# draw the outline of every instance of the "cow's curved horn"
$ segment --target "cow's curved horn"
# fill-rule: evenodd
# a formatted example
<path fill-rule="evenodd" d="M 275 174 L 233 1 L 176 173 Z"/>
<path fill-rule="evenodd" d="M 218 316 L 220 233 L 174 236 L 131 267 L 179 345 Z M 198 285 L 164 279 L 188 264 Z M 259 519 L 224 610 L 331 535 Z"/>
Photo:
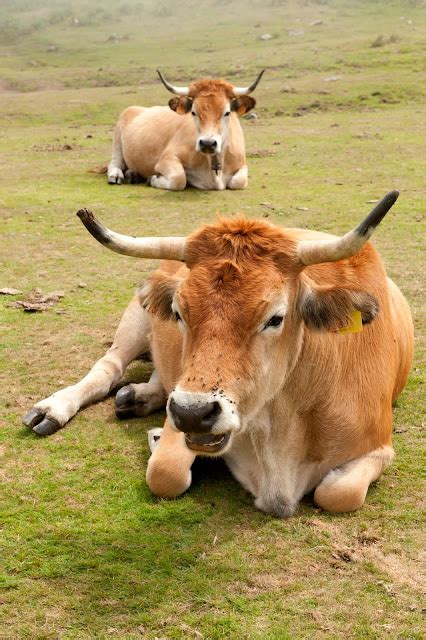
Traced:
<path fill-rule="evenodd" d="M 189 92 L 189 87 L 178 87 L 171 84 L 167 81 L 161 72 L 158 69 L 156 70 L 162 82 L 167 89 L 172 93 L 176 95 L 187 96 L 188 96 Z"/>
<path fill-rule="evenodd" d="M 77 212 L 77 215 L 91 235 L 103 245 L 115 252 L 125 255 L 144 258 L 161 259 L 184 261 L 186 237 L 133 237 L 119 234 L 112 231 L 106 227 L 96 219 L 92 212 L 86 209 L 82 209 Z"/>
<path fill-rule="evenodd" d="M 259 82 L 265 71 L 265 69 L 261 71 L 256 79 L 252 84 L 247 87 L 234 87 L 233 90 L 234 96 L 239 97 L 237 96 L 247 95 L 253 92 L 257 86 Z"/>
<path fill-rule="evenodd" d="M 353 256 L 357 254 L 370 237 L 375 229 L 396 201 L 400 193 L 396 190 L 388 193 L 358 226 L 343 236 L 332 240 L 315 240 L 311 241 L 305 240 L 299 242 L 298 247 L 298 252 L 300 260 L 304 265 L 309 265 L 342 260 Z"/>

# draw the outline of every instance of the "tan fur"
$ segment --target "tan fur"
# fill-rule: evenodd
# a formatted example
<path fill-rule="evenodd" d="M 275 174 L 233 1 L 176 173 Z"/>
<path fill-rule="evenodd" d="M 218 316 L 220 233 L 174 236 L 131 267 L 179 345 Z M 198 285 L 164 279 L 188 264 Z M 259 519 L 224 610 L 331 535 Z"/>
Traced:
<path fill-rule="evenodd" d="M 263 221 L 235 218 L 202 227 L 186 240 L 185 264 L 165 261 L 140 290 L 123 315 L 113 345 L 83 380 L 36 404 L 35 409 L 63 426 L 81 407 L 104 397 L 119 379 L 128 363 L 150 345 L 156 372 L 139 393 L 150 407 L 148 393 L 152 393 L 152 407 L 158 407 L 167 394 L 221 400 L 231 438 L 223 455 L 234 476 L 253 494 L 257 508 L 277 516 L 291 516 L 303 494 L 315 489 L 316 504 L 334 513 L 361 507 L 370 483 L 377 479 L 392 458 L 392 402 L 403 389 L 410 371 L 413 349 L 413 329 L 409 307 L 396 285 L 386 277 L 382 261 L 370 242 L 354 257 L 337 262 L 303 267 L 297 257 L 297 241 L 332 237 L 309 230 L 281 229 Z M 149 462 L 146 479 L 154 494 L 164 497 L 177 497 L 191 485 L 190 469 L 195 455 L 186 445 L 184 436 L 168 419 L 158 445 Z M 345 318 L 350 304 L 360 307 L 368 322 L 361 333 L 343 335 L 329 330 L 328 318 L 339 324 L 339 309 Z M 268 321 L 280 308 L 284 318 L 280 330 L 265 331 Z M 178 305 L 181 321 L 179 330 L 172 304 Z M 317 323 L 311 328 L 310 315 L 318 311 Z"/>
<path fill-rule="evenodd" d="M 229 118 L 229 126 L 225 147 L 221 154 L 222 166 L 218 175 L 211 169 L 211 157 L 196 150 L 196 130 L 193 117 L 182 101 L 186 104 L 191 98 L 173 98 L 170 102 L 179 113 L 167 107 L 156 106 L 148 108 L 133 106 L 126 109 L 121 113 L 115 130 L 113 148 L 113 159 L 109 166 L 124 171 L 126 168 L 146 178 L 154 177 L 150 184 L 159 188 L 181 190 L 189 183 L 198 188 L 208 189 L 243 188 L 247 185 L 245 146 L 243 133 L 236 113 L 232 112 Z M 201 129 L 210 133 L 219 131 L 225 108 L 232 99 L 232 85 L 222 80 L 203 80 L 192 83 L 190 87 L 190 94 L 198 115 Z M 250 98 L 253 104 L 244 106 L 241 101 L 240 115 L 254 104 L 254 100 Z"/>
<path fill-rule="evenodd" d="M 387 279 L 380 259 L 370 242 L 352 259 L 300 269 L 295 256 L 296 240 L 301 237 L 319 238 L 319 234 L 295 230 L 284 231 L 260 222 L 233 220 L 203 228 L 189 239 L 187 252 L 190 271 L 184 265 L 173 275 L 180 281 L 177 297 L 188 328 L 182 355 L 182 339 L 176 325 L 153 317 L 153 351 L 155 365 L 169 394 L 176 385 L 188 392 L 199 393 L 220 386 L 236 403 L 239 413 L 247 423 L 242 431 L 236 434 L 231 448 L 224 457 L 239 480 L 256 495 L 258 506 L 264 510 L 280 514 L 276 501 L 288 503 L 290 513 L 302 494 L 320 484 L 330 471 L 339 467 L 354 459 L 364 460 L 342 485 L 317 488 L 316 502 L 331 511 L 353 510 L 363 503 L 368 486 L 381 472 L 393 456 L 387 455 L 378 463 L 368 458 L 371 453 L 384 447 L 391 452 L 392 401 L 404 386 L 411 364 L 413 335 L 409 308 L 397 287 Z M 332 332 L 309 330 L 297 316 L 296 302 L 305 287 L 336 287 L 368 293 L 379 303 L 378 316 L 358 334 L 343 336 Z M 261 344 L 261 337 L 253 332 L 269 300 L 283 287 L 290 293 L 289 311 L 282 334 L 270 351 Z M 271 496 L 263 486 L 269 473 L 269 484 L 283 485 Z M 230 260 L 236 277 L 228 278 Z M 283 481 L 277 478 L 276 473 L 290 476 Z M 287 466 L 286 473 L 278 471 L 281 465 Z M 251 452 L 254 437 L 257 453 Z"/>

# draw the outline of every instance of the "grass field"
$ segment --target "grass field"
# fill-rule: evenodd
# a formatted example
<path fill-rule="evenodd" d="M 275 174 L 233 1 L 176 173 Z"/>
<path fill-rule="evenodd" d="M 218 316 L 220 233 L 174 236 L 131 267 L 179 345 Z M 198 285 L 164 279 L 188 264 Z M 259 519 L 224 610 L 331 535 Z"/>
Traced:
<path fill-rule="evenodd" d="M 422 548 L 422 483 L 425 349 L 423 291 L 426 194 L 426 4 L 422 2 L 320 0 L 314 1 L 121 1 L 116 4 L 33 0 L 3 0 L 0 9 L 0 199 L 2 287 L 65 293 L 58 303 L 43 313 L 28 314 L 7 304 L 20 296 L 1 296 L 0 318 L 1 444 L 3 510 L 1 638 L 293 639 L 304 638 L 422 638 Z M 219 213 L 264 217 L 282 226 L 304 226 L 332 232 L 347 231 L 369 211 L 371 201 L 398 187 L 402 195 L 374 237 L 389 271 L 410 301 L 416 329 L 416 359 L 408 385 L 394 411 L 396 461 L 369 493 L 363 510 L 343 516 L 328 516 L 306 500 L 291 520 L 275 520 L 255 510 L 252 500 L 219 462 L 196 462 L 192 489 L 178 501 L 158 501 L 149 493 L 144 478 L 148 452 L 145 430 L 162 424 L 162 414 L 120 422 L 115 418 L 112 398 L 85 410 L 54 436 L 42 440 L 21 426 L 21 417 L 34 402 L 79 379 L 105 350 L 132 291 L 156 263 L 115 256 L 95 243 L 74 216 L 79 207 L 89 207 L 111 228 L 134 235 L 184 235 Z M 107 186 L 105 177 L 87 171 L 109 160 L 111 133 L 119 111 L 130 104 L 165 104 L 169 97 L 155 75 L 159 66 L 174 83 L 186 83 L 198 75 L 224 76 L 239 85 L 251 82 L 262 67 L 268 69 L 256 93 L 258 120 L 244 122 L 250 174 L 249 188 L 243 192 L 158 191 L 142 185 Z M 151 364 L 137 361 L 128 371 L 127 380 L 147 380 Z"/>

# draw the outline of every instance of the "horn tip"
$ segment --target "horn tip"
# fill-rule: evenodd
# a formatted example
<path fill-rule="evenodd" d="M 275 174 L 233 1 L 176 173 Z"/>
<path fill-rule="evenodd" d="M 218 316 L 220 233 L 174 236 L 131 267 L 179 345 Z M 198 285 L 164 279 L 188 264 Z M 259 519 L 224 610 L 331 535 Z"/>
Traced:
<path fill-rule="evenodd" d="M 76 214 L 89 232 L 92 236 L 102 244 L 108 244 L 110 240 L 109 232 L 96 218 L 92 212 L 88 209 L 82 208 Z"/>
<path fill-rule="evenodd" d="M 95 219 L 94 214 L 89 210 L 85 208 L 83 208 L 78 210 L 76 214 L 85 225 L 87 223 L 85 222 L 94 221 Z"/>
<path fill-rule="evenodd" d="M 358 236 L 369 237 L 377 226 L 378 226 L 399 197 L 399 190 L 394 190 L 389 192 L 388 192 L 364 220 L 355 230 Z"/>

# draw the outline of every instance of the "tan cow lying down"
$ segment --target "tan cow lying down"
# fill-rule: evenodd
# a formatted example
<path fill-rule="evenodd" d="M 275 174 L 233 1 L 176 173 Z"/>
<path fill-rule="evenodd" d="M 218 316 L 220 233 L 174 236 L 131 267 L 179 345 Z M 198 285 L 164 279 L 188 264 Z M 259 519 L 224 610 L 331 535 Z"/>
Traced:
<path fill-rule="evenodd" d="M 156 106 L 148 108 L 132 106 L 122 112 L 114 132 L 112 158 L 107 171 L 109 184 L 121 184 L 125 178 L 130 182 L 139 181 L 143 176 L 152 187 L 170 190 L 183 190 L 187 183 L 200 189 L 216 190 L 231 189 L 245 189 L 248 183 L 248 172 L 246 162 L 244 136 L 238 117 L 248 112 L 257 103 L 248 94 L 254 91 L 262 75 L 263 70 L 253 84 L 245 88 L 235 87 L 223 80 L 201 80 L 194 82 L 188 87 L 176 87 L 168 83 L 159 71 L 160 78 L 168 90 L 177 95 L 169 101 L 169 107 Z"/>
<path fill-rule="evenodd" d="M 83 380 L 36 404 L 23 421 L 39 435 L 48 435 L 60 428 L 83 406 L 105 397 L 120 379 L 128 363 L 150 347 L 156 370 L 147 384 L 131 384 L 120 389 L 116 397 L 117 415 L 133 412 L 143 416 L 167 404 L 167 417 L 162 434 L 148 464 L 147 481 L 155 495 L 175 498 L 191 485 L 191 466 L 197 454 L 223 456 L 233 474 L 254 497 L 257 508 L 280 517 L 292 515 L 303 495 L 315 489 L 314 502 L 331 512 L 352 511 L 362 506 L 370 483 L 377 479 L 392 459 L 392 403 L 404 387 L 412 363 L 413 331 L 409 307 L 396 285 L 387 277 L 378 253 L 367 239 L 399 195 L 392 191 L 357 228 L 341 238 L 313 231 L 279 228 L 262 220 L 231 219 L 204 226 L 187 238 L 136 238 L 123 236 L 106 229 L 85 209 L 77 213 L 94 237 L 113 251 L 133 256 L 166 259 L 141 288 L 124 313 L 112 346 Z M 338 329 L 347 326 L 359 312 L 362 332 L 341 334 Z"/>

